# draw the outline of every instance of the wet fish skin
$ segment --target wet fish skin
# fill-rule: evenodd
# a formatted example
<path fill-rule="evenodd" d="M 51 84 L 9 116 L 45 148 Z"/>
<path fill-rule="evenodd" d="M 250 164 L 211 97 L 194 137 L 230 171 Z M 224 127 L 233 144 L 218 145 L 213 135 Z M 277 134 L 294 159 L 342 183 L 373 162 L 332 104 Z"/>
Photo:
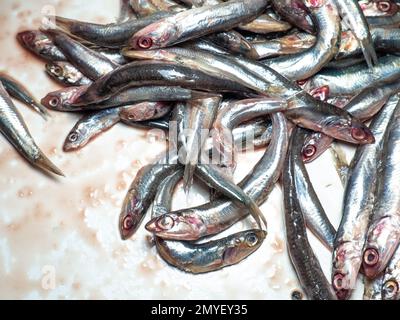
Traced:
<path fill-rule="evenodd" d="M 358 41 L 368 66 L 371 68 L 378 63 L 378 59 L 374 48 L 372 39 L 368 23 L 363 13 L 357 0 L 335 0 L 337 6 L 341 16 L 348 25 L 355 35 Z"/>
<path fill-rule="evenodd" d="M 120 49 L 119 48 L 126 45 L 129 39 L 135 32 L 152 23 L 162 18 L 170 15 L 170 13 L 164 12 L 158 12 L 154 14 L 143 18 L 135 19 L 130 19 L 122 23 L 100 24 L 93 23 L 74 20 L 61 17 L 58 16 L 52 17 L 56 23 L 57 26 L 66 32 L 86 41 L 103 47 L 114 48 Z"/>
<path fill-rule="evenodd" d="M 246 217 L 249 213 L 234 203 L 223 199 L 219 199 L 198 207 L 175 211 L 151 220 L 146 225 L 147 230 L 164 239 L 179 240 L 196 240 L 200 238 L 218 233 L 226 229 L 238 221 Z M 259 205 L 265 201 L 280 176 L 285 156 L 287 151 L 288 139 L 287 124 L 283 115 L 279 113 L 272 114 L 273 124 L 273 135 L 269 147 L 262 158 L 253 169 L 238 185 Z"/>
<path fill-rule="evenodd" d="M 340 41 L 341 27 L 338 12 L 333 0 L 319 0 L 315 1 L 304 1 L 305 6 L 309 9 L 316 22 L 316 26 L 319 30 L 315 44 L 310 48 L 299 53 L 270 59 L 261 61 L 284 76 L 292 80 L 298 80 L 307 79 L 319 71 L 335 56 L 338 51 Z"/>
<path fill-rule="evenodd" d="M 36 100 L 33 96 L 24 85 L 17 80 L 10 76 L 0 71 L 0 81 L 10 96 L 29 106 L 46 120 L 50 115 L 48 111 L 38 102 Z"/>
<path fill-rule="evenodd" d="M 400 44 L 399 40 L 400 32 L 397 28 L 383 28 L 375 27 L 370 29 L 371 37 L 373 45 L 376 51 L 384 53 L 391 53 L 396 54 L 400 48 Z M 345 59 L 351 60 L 348 58 L 357 56 L 363 52 L 354 33 L 350 31 L 346 31 L 342 32 L 340 48 L 338 53 L 335 58 L 340 60 Z M 356 58 L 353 59 L 356 61 Z"/>
<path fill-rule="evenodd" d="M 303 129 L 298 129 L 291 133 L 296 135 L 293 142 L 291 151 L 291 169 L 294 175 L 294 183 L 295 193 L 297 197 L 297 201 L 307 226 L 328 249 L 332 250 L 336 233 L 335 229 L 329 220 L 312 184 L 302 158 L 302 145 L 309 132 Z"/>
<path fill-rule="evenodd" d="M 288 22 L 284 21 L 277 20 L 267 14 L 262 14 L 250 22 L 243 24 L 238 25 L 238 29 L 252 32 L 262 34 L 266 34 L 276 32 L 284 32 L 290 30 L 292 26 Z"/>
<path fill-rule="evenodd" d="M 317 100 L 308 94 L 300 87 L 267 66 L 252 60 L 241 57 L 237 57 L 211 54 L 207 52 L 202 52 L 184 48 L 168 48 L 164 49 L 143 51 L 124 51 L 124 55 L 134 58 L 149 59 L 154 59 L 179 63 L 179 64 L 202 70 L 211 74 L 222 75 L 226 78 L 237 81 L 247 87 L 253 89 L 261 94 L 284 99 L 288 101 L 289 107 L 285 114 L 291 121 L 300 126 L 316 131 L 320 131 L 335 138 L 352 143 L 371 143 L 374 139 L 364 124 L 353 117 L 347 112 L 336 107 Z M 353 136 L 355 132 L 359 132 L 363 134 L 363 139 L 358 135 L 356 140 Z"/>
<path fill-rule="evenodd" d="M 247 257 L 259 248 L 262 244 L 266 236 L 266 232 L 257 229 L 238 232 L 222 239 L 214 240 L 200 244 L 193 244 L 189 242 L 158 240 L 158 251 L 162 258 L 173 266 L 183 271 L 196 274 L 214 271 L 238 263 Z"/>
<path fill-rule="evenodd" d="M 64 176 L 64 175 L 45 155 L 36 144 L 27 127 L 22 117 L 14 105 L 1 82 L 0 83 L 0 131 L 21 155 L 27 159 L 32 165 L 44 171 L 53 173 L 57 175 Z"/>
<path fill-rule="evenodd" d="M 54 79 L 62 84 L 69 86 L 81 86 L 91 84 L 92 80 L 83 75 L 78 69 L 68 62 L 61 61 L 57 62 L 50 62 L 45 65 L 46 71 L 48 75 Z"/>
<path fill-rule="evenodd" d="M 152 49 L 166 47 L 215 32 L 228 30 L 242 23 L 250 21 L 254 18 L 266 7 L 267 0 L 234 0 L 216 5 L 190 9 L 179 13 L 156 22 L 135 33 L 130 40 L 129 44 L 132 48 L 139 49 Z"/>
<path fill-rule="evenodd" d="M 192 89 L 196 89 L 215 92 L 234 92 L 243 93 L 247 92 L 251 93 L 253 91 L 235 81 L 230 81 L 218 75 L 209 75 L 202 71 L 171 62 L 157 61 L 135 61 L 120 67 L 107 74 L 96 81 L 81 94 L 76 99 L 72 104 L 76 106 L 104 101 L 127 87 L 149 85 L 177 85 Z"/>
<path fill-rule="evenodd" d="M 393 190 L 398 190 L 399 178 L 400 174 L 398 164 L 400 129 L 400 103 L 398 103 L 393 113 L 390 124 L 388 125 L 387 138 L 384 148 L 382 160 L 382 170 L 379 175 L 377 196 L 373 212 L 371 223 L 368 230 L 366 242 L 363 253 L 363 265 L 364 274 L 369 278 L 373 278 L 383 271 L 396 249 L 400 241 L 400 217 L 399 213 L 400 201 L 400 195 Z"/>
<path fill-rule="evenodd" d="M 167 131 L 169 128 L 169 119 L 162 118 L 162 119 L 149 120 L 145 121 L 137 121 L 125 120 L 121 119 L 121 123 L 122 122 L 128 126 L 136 128 L 154 129 L 158 129 Z"/>
<path fill-rule="evenodd" d="M 109 99 L 97 104 L 90 104 L 79 106 L 72 106 L 77 96 L 78 96 L 87 89 L 87 86 L 80 86 L 78 87 L 70 87 L 48 93 L 41 101 L 44 106 L 52 110 L 66 112 L 89 111 L 94 111 L 114 107 L 124 106 L 141 102 L 164 102 L 180 100 L 183 101 L 204 97 L 204 93 L 180 87 L 172 86 L 153 86 L 135 87 L 124 90 Z"/>
<path fill-rule="evenodd" d="M 298 201 L 298 196 L 296 192 L 296 181 L 295 183 L 296 172 L 293 161 L 293 151 L 299 156 L 298 152 L 300 151 L 298 147 L 303 137 L 296 134 L 302 129 L 296 128 L 291 137 L 289 151 L 286 157 L 282 178 L 284 197 L 285 224 L 289 256 L 296 273 L 301 286 L 306 294 L 307 298 L 313 300 L 335 300 L 335 295 L 328 280 L 326 278 L 321 268 L 320 264 L 311 247 L 308 241 L 306 229 L 306 224 L 303 212 Z"/>
<path fill-rule="evenodd" d="M 254 55 L 254 50 L 251 44 L 238 32 L 233 30 L 229 31 L 221 32 L 213 34 L 206 37 L 206 41 L 209 41 L 229 51 L 229 52 L 241 54 L 245 55 L 250 57 Z M 198 41 L 193 41 L 196 42 Z M 219 53 L 221 52 L 216 52 Z"/>
<path fill-rule="evenodd" d="M 63 146 L 63 151 L 68 152 L 75 151 L 80 149 L 84 147 L 91 141 L 99 135 L 104 132 L 108 130 L 113 126 L 120 121 L 119 112 L 118 107 L 113 109 L 107 109 L 103 110 L 81 117 L 68 134 Z"/>
<path fill-rule="evenodd" d="M 58 30 L 49 29 L 45 31 L 52 39 L 54 43 L 63 53 L 74 66 L 86 76 L 92 80 L 95 80 L 104 75 L 112 71 L 118 67 L 118 65 L 111 61 L 101 54 L 89 48 L 74 40 L 64 33 Z"/>
<path fill-rule="evenodd" d="M 119 23 L 125 22 L 126 21 L 130 19 L 137 19 L 136 14 L 130 4 L 130 0 L 120 0 L 120 10 L 119 15 L 116 22 Z"/>
<path fill-rule="evenodd" d="M 190 111 L 188 129 L 191 131 L 185 145 L 186 151 L 184 177 L 183 176 L 185 192 L 188 192 L 193 182 L 193 176 L 195 171 L 195 167 L 199 162 L 207 136 L 204 135 L 202 130 L 210 130 L 216 117 L 222 96 L 218 95 L 214 95 L 206 98 L 188 101 L 186 107 Z"/>
<path fill-rule="evenodd" d="M 151 1 L 147 0 L 130 0 L 130 4 L 134 11 L 135 12 L 140 16 L 138 17 L 145 17 L 158 12 L 158 9 Z"/>
<path fill-rule="evenodd" d="M 130 186 L 124 200 L 120 214 L 119 221 L 119 228 L 121 239 L 126 240 L 130 238 L 136 231 L 140 225 L 146 213 L 154 199 L 159 183 L 179 168 L 179 164 L 156 164 L 154 165 L 148 165 L 140 169 L 131 185 Z"/>
<path fill-rule="evenodd" d="M 374 116 L 388 100 L 391 96 L 400 90 L 400 85 L 398 81 L 399 77 L 395 77 L 387 81 L 392 81 L 390 82 L 384 81 L 373 86 L 366 88 L 351 99 L 343 108 L 362 121 L 366 121 Z M 303 160 L 308 163 L 313 161 L 326 151 L 332 143 L 333 139 L 325 135 L 312 133 L 306 140 L 303 149 Z"/>
<path fill-rule="evenodd" d="M 213 124 L 213 134 L 214 148 L 217 150 L 221 160 L 221 164 L 233 171 L 236 166 L 234 145 L 232 132 L 235 127 L 244 122 L 279 111 L 284 111 L 287 107 L 286 103 L 283 100 L 271 98 L 256 98 L 251 99 L 228 101 L 223 103 Z"/>
<path fill-rule="evenodd" d="M 205 38 L 198 39 L 191 41 L 189 41 L 185 43 L 185 47 L 192 50 L 200 50 L 215 54 L 228 55 L 230 54 L 230 52 L 225 50 L 225 49 L 212 42 L 211 40 L 204 37 Z"/>
<path fill-rule="evenodd" d="M 162 181 L 159 185 L 159 187 L 153 202 L 151 219 L 167 213 L 171 210 L 172 206 L 173 193 L 178 183 L 183 177 L 183 172 L 182 168 L 177 170 L 169 176 Z M 156 243 L 158 242 L 156 238 Z"/>
<path fill-rule="evenodd" d="M 299 0 L 272 0 L 271 2 L 273 7 L 278 13 L 280 15 L 287 21 L 291 24 L 311 34 L 315 34 L 316 32 L 312 17 L 310 15 L 303 1 Z"/>
<path fill-rule="evenodd" d="M 288 101 L 289 109 L 284 113 L 290 120 L 298 126 L 315 131 L 324 133 L 324 134 L 340 140 L 355 144 L 369 144 L 374 142 L 374 138 L 371 132 L 363 122 L 354 117 L 347 111 L 315 99 L 308 95 L 294 97 L 293 103 L 297 106 L 292 109 L 290 106 L 293 101 Z M 329 109 L 329 115 L 326 113 Z M 312 105 L 312 107 L 308 107 L 308 105 Z"/>
<path fill-rule="evenodd" d="M 254 201 L 238 186 L 218 170 L 216 166 L 203 164 L 200 163 L 196 165 L 196 170 L 195 175 L 211 187 L 220 194 L 225 196 L 230 199 L 238 202 L 246 206 L 252 216 L 258 225 L 259 229 L 267 228 L 267 222 L 262 212 Z"/>
<path fill-rule="evenodd" d="M 265 58 L 269 58 L 278 56 L 285 55 L 295 54 L 305 50 L 313 46 L 316 40 L 315 36 L 305 33 L 296 32 L 298 33 L 291 34 L 278 38 L 268 40 L 260 41 L 255 41 L 251 42 L 252 47 L 257 54 L 253 57 L 258 60 Z"/>
<path fill-rule="evenodd" d="M 308 90 L 325 86 L 329 86 L 330 95 L 334 96 L 347 95 L 355 95 L 366 87 L 371 86 L 377 83 L 393 77 L 399 75 L 400 65 L 400 57 L 392 55 L 387 55 L 379 58 L 378 65 L 371 69 L 364 64 L 355 65 L 345 69 L 324 69 L 306 82 L 305 87 Z"/>
<path fill-rule="evenodd" d="M 170 103 L 160 102 L 143 102 L 129 106 L 121 107 L 120 110 L 119 115 L 122 120 L 131 121 L 142 121 L 153 120 L 165 117 L 165 116 L 171 112 L 172 106 Z"/>
<path fill-rule="evenodd" d="M 386 137 L 386 129 L 393 113 L 399 100 L 398 96 L 393 96 L 383 109 L 371 123 L 370 127 L 376 139 L 375 144 L 360 146 L 357 150 L 350 167 L 344 195 L 342 212 L 343 212 L 342 218 L 335 241 L 332 262 L 332 282 L 338 298 L 343 299 L 348 298 L 355 287 L 357 276 L 362 263 L 363 246 L 365 242 L 370 219 L 373 212 L 374 202 L 377 196 L 377 186 L 378 175 L 380 174 L 379 165 L 382 158 L 383 147 Z"/>
<path fill-rule="evenodd" d="M 26 30 L 18 33 L 16 37 L 19 43 L 26 49 L 40 58 L 49 61 L 66 61 L 67 59 L 63 53 L 57 48 L 53 42 L 47 35 L 40 31 L 34 30 Z"/>
<path fill-rule="evenodd" d="M 366 17 L 368 24 L 372 27 L 394 28 L 398 28 L 400 25 L 400 12 L 396 12 L 393 16 L 372 16 Z"/>
<path fill-rule="evenodd" d="M 208 52 L 193 49 L 193 45 L 189 43 L 188 47 L 176 47 L 153 50 L 123 50 L 123 54 L 129 58 L 140 59 L 146 59 L 160 61 L 166 61 L 175 63 L 211 74 L 220 76 L 228 80 L 235 81 L 248 88 L 256 91 L 262 94 L 279 94 L 289 91 L 289 89 L 267 82 L 264 77 L 256 75 L 251 71 L 240 65 L 236 61 L 233 56 L 212 54 Z M 246 65 L 249 60 L 247 58 Z"/>

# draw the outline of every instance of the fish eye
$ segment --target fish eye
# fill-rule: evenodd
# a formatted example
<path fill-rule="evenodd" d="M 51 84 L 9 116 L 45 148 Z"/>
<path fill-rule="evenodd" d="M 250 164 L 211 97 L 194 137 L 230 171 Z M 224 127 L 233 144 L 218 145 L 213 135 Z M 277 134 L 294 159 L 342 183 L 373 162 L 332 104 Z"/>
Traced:
<path fill-rule="evenodd" d="M 126 216 L 123 220 L 122 226 L 124 230 L 130 230 L 133 226 L 134 225 L 132 216 L 130 214 Z"/>
<path fill-rule="evenodd" d="M 151 38 L 149 37 L 140 37 L 137 41 L 137 46 L 143 49 L 148 49 L 152 46 L 153 42 Z"/>
<path fill-rule="evenodd" d="M 58 106 L 59 102 L 59 98 L 55 97 L 51 98 L 49 101 L 49 105 L 53 107 L 54 107 Z"/>
<path fill-rule="evenodd" d="M 301 291 L 295 290 L 291 293 L 291 296 L 292 300 L 301 300 L 303 299 L 303 295 Z"/>
<path fill-rule="evenodd" d="M 247 235 L 245 239 L 246 243 L 251 247 L 255 246 L 258 242 L 258 237 L 253 233 L 251 233 Z"/>
<path fill-rule="evenodd" d="M 313 145 L 308 145 L 304 147 L 302 151 L 302 154 L 305 159 L 309 159 L 310 158 L 316 154 L 317 148 Z"/>
<path fill-rule="evenodd" d="M 63 71 L 61 67 L 57 66 L 54 66 L 53 68 L 53 72 L 56 76 L 60 76 L 63 75 Z"/>
<path fill-rule="evenodd" d="M 167 215 L 157 221 L 157 226 L 162 229 L 164 230 L 168 230 L 172 228 L 174 226 L 174 222 L 173 218 Z"/>
<path fill-rule="evenodd" d="M 388 280 L 383 286 L 383 292 L 386 298 L 393 298 L 397 293 L 399 289 L 398 283 L 396 281 L 392 280 Z"/>
<path fill-rule="evenodd" d="M 72 142 L 74 142 L 78 140 L 78 135 L 79 137 L 78 133 L 74 132 L 72 133 L 68 136 L 68 140 Z"/>
<path fill-rule="evenodd" d="M 368 266 L 372 267 L 376 265 L 379 261 L 379 254 L 377 250 L 373 248 L 370 248 L 366 250 L 364 254 L 364 263 Z"/>
<path fill-rule="evenodd" d="M 386 1 L 382 1 L 378 2 L 377 6 L 378 10 L 382 12 L 386 12 L 390 11 L 391 7 L 391 3 Z"/>
<path fill-rule="evenodd" d="M 365 132 L 362 128 L 358 128 L 356 127 L 351 129 L 351 136 L 356 140 L 361 141 L 365 139 L 366 138 L 366 134 Z"/>
<path fill-rule="evenodd" d="M 34 42 L 35 37 L 33 33 L 27 32 L 29 33 L 26 33 L 22 36 L 24 41 L 28 43 L 32 42 L 33 40 Z"/>
<path fill-rule="evenodd" d="M 128 115 L 128 119 L 130 120 L 134 120 L 135 119 L 135 115 L 133 113 L 129 113 Z"/>

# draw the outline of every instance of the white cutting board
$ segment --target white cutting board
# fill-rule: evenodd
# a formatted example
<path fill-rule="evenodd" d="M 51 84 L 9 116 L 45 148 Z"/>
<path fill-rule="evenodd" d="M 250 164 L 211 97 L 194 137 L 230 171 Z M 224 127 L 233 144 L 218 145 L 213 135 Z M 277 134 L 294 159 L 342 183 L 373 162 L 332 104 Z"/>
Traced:
<path fill-rule="evenodd" d="M 145 130 L 137 130 L 118 124 L 79 152 L 64 154 L 61 146 L 67 134 L 80 115 L 52 112 L 52 119 L 46 122 L 26 107 L 16 102 L 17 107 L 21 111 L 32 134 L 41 148 L 66 174 L 67 178 L 49 178 L 27 164 L 1 135 L 0 144 L 0 299 L 290 299 L 293 290 L 300 288 L 286 251 L 281 189 L 277 187 L 262 207 L 269 224 L 269 234 L 259 250 L 241 263 L 216 272 L 200 275 L 191 275 L 168 266 L 157 254 L 155 248 L 149 245 L 147 232 L 142 227 L 133 238 L 127 241 L 120 241 L 117 225 L 120 208 L 128 187 L 140 167 L 150 162 L 164 147 L 164 143 L 150 143 Z M 49 92 L 61 88 L 44 73 L 44 63 L 19 46 L 14 36 L 17 32 L 26 29 L 39 28 L 44 13 L 54 10 L 57 15 L 99 23 L 112 22 L 118 14 L 118 0 L 86 1 L 64 1 L 46 0 L 26 1 L 2 0 L 0 4 L 1 33 L 0 38 L 0 68 L 21 81 L 40 99 Z M 324 207 L 335 226 L 339 224 L 343 189 L 332 162 L 331 154 L 327 152 L 317 161 L 308 167 L 314 185 Z M 236 179 L 242 178 L 261 155 L 261 151 L 240 156 Z M 310 235 L 310 240 L 328 277 L 330 277 L 330 253 Z M 194 191 L 187 200 L 182 191 L 177 193 L 173 207 L 178 208 L 203 202 L 202 197 Z M 249 227 L 249 222 L 241 222 L 223 234 Z M 360 297 L 362 292 L 359 288 L 354 297 Z"/>

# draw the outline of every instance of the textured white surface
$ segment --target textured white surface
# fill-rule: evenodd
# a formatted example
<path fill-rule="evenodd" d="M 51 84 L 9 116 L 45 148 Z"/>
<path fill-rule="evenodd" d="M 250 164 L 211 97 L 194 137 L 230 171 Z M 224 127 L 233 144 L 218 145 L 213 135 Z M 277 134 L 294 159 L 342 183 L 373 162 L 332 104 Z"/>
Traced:
<path fill-rule="evenodd" d="M 1 136 L 0 141 L 0 299 L 37 299 L 204 299 L 290 299 L 291 292 L 299 286 L 286 253 L 281 189 L 277 186 L 262 209 L 269 223 L 269 233 L 262 247 L 242 263 L 217 272 L 201 275 L 185 274 L 165 264 L 146 240 L 148 234 L 143 228 L 130 240 L 124 242 L 119 239 L 117 221 L 121 204 L 130 183 L 141 166 L 151 161 L 163 148 L 163 144 L 147 143 L 146 132 L 118 125 L 91 143 L 80 152 L 66 154 L 61 151 L 66 134 L 78 119 L 78 115 L 52 112 L 52 118 L 47 123 L 26 107 L 16 102 L 37 142 L 45 152 L 68 176 L 64 179 L 52 179 L 31 168 Z M 0 68 L 22 81 L 39 98 L 59 87 L 46 76 L 43 63 L 21 48 L 15 40 L 17 31 L 39 27 L 42 16 L 42 8 L 49 5 L 55 8 L 57 15 L 100 23 L 111 22 L 118 13 L 118 0 L 86 1 L 54 1 L 48 0 L 22 1 L 2 0 L 0 4 L 0 18 L 1 24 L 0 45 L 1 51 Z M 308 167 L 316 190 L 333 224 L 337 226 L 340 220 L 340 210 L 343 190 L 328 151 L 322 158 Z M 328 276 L 330 272 L 330 253 L 310 235 L 311 241 Z M 244 176 L 261 152 L 240 157 L 237 179 Z M 175 208 L 186 207 L 186 200 L 181 191 L 174 201 Z M 201 197 L 193 193 L 189 198 L 190 204 L 201 203 Z M 243 222 L 228 231 L 247 227 L 249 223 Z"/>

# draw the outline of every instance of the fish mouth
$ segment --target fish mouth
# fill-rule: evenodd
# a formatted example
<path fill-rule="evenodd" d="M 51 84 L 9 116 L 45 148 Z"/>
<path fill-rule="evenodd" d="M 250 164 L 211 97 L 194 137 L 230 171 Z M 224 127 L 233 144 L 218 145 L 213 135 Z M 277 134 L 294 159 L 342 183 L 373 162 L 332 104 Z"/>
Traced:
<path fill-rule="evenodd" d="M 25 47 L 32 47 L 32 45 L 35 39 L 35 35 L 30 31 L 21 31 L 23 32 L 19 32 L 16 36 L 16 40 L 17 39 L 19 43 Z"/>
<path fill-rule="evenodd" d="M 200 235 L 200 230 L 199 226 L 195 223 L 191 223 L 191 221 L 187 221 L 186 222 L 184 218 L 174 217 L 167 214 L 162 216 L 155 218 L 149 221 L 145 226 L 146 230 L 154 234 L 159 237 L 166 239 L 175 240 L 185 240 L 190 241 L 199 239 Z"/>

